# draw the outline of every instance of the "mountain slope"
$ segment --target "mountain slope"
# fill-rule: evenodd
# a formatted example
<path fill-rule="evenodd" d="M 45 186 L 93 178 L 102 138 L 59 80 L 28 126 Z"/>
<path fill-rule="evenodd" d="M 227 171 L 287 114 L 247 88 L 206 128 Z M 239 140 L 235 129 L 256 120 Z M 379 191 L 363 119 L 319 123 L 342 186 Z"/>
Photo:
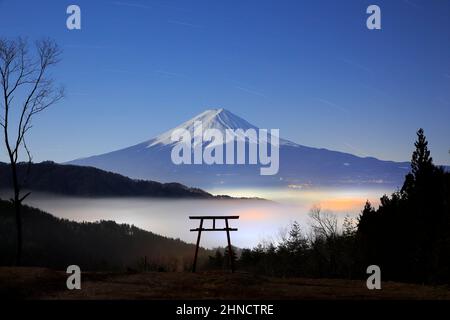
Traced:
<path fill-rule="evenodd" d="M 22 211 L 24 248 L 23 249 L 23 266 L 39 266 L 65 270 L 69 265 L 76 264 L 84 271 L 91 270 L 112 270 L 143 269 L 142 263 L 145 256 L 147 262 L 146 270 L 155 270 L 178 271 L 190 268 L 195 246 L 177 239 L 169 238 L 125 224 L 118 224 L 113 221 L 87 222 L 81 223 L 57 218 L 47 213 L 35 208 L 24 206 Z M 16 232 L 14 208 L 10 202 L 0 200 L 0 261 L 0 266 L 10 265 L 14 261 Z M 200 248 L 201 258 L 203 262 L 210 251 Z"/>
<path fill-rule="evenodd" d="M 344 185 L 359 186 L 380 185 L 392 187 L 400 186 L 409 169 L 409 162 L 400 162 L 384 161 L 373 158 L 362 158 L 346 153 L 303 146 L 280 138 L 280 166 L 278 174 L 271 176 L 260 176 L 260 165 L 174 165 L 171 160 L 171 150 L 177 143 L 170 140 L 171 135 L 174 130 L 182 128 L 187 130 L 193 135 L 195 121 L 201 121 L 204 129 L 212 128 L 217 129 L 224 133 L 226 129 L 255 129 L 259 129 L 245 120 L 224 109 L 212 109 L 204 112 L 175 128 L 145 142 L 120 150 L 96 156 L 70 161 L 71 164 L 92 166 L 136 178 L 152 179 L 165 182 L 170 181 L 175 181 L 204 188 L 219 186 L 233 187 L 240 186 L 279 186 L 302 187 L 307 185 L 324 186 L 340 186 Z M 209 147 L 208 143 L 204 143 L 204 148 Z M 262 142 L 270 141 L 270 136 Z"/>
<path fill-rule="evenodd" d="M 212 195 L 200 189 L 194 188 L 190 188 L 178 183 L 161 183 L 153 181 L 134 180 L 118 174 L 104 171 L 96 168 L 70 165 L 62 165 L 51 162 L 44 162 L 31 165 L 28 178 L 24 180 L 27 170 L 27 164 L 23 163 L 19 164 L 18 169 L 18 174 L 21 181 L 26 181 L 23 187 L 30 190 L 75 196 L 86 196 L 90 197 L 111 196 L 157 197 L 178 198 L 213 198 Z M 9 166 L 4 163 L 0 163 L 0 189 L 11 189 L 11 174 Z"/>

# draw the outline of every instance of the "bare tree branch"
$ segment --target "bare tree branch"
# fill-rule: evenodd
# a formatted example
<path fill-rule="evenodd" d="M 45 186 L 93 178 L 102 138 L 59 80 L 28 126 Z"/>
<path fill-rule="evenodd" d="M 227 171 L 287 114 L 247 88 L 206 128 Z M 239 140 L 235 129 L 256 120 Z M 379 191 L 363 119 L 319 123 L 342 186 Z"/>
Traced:
<path fill-rule="evenodd" d="M 320 207 L 313 207 L 310 211 L 309 215 L 311 219 L 311 226 L 316 237 L 328 239 L 336 237 L 338 233 L 338 227 L 337 220 L 336 216 L 329 212 L 322 211 Z"/>
<path fill-rule="evenodd" d="M 20 150 L 24 149 L 28 159 L 27 177 L 29 173 L 32 157 L 25 138 L 32 127 L 32 121 L 35 116 L 62 99 L 64 95 L 63 89 L 55 88 L 54 82 L 48 75 L 49 69 L 60 61 L 61 51 L 55 42 L 49 39 L 40 40 L 36 42 L 36 54 L 30 54 L 26 40 L 19 38 L 15 40 L 0 38 L 0 83 L 2 115 L 0 115 L 0 125 L 3 129 L 5 146 L 9 157 L 13 181 L 14 196 L 13 203 L 15 207 L 18 233 L 18 260 L 20 264 L 21 242 L 21 224 L 20 205 L 29 194 L 21 196 L 22 184 L 18 177 L 17 164 L 20 158 Z M 24 95 L 23 103 L 17 103 L 17 116 L 12 117 L 11 113 L 14 108 L 14 96 L 17 91 Z M 14 138 L 10 137 L 10 129 L 16 132 Z M 10 122 L 19 119 L 14 123 Z"/>

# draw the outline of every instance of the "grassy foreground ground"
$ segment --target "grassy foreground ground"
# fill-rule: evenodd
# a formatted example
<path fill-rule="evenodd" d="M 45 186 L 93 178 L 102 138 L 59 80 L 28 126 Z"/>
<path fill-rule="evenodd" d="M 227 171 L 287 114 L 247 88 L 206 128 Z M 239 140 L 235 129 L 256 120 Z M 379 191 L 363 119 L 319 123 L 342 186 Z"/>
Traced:
<path fill-rule="evenodd" d="M 123 273 L 98 273 L 88 272 L 82 274 L 82 289 L 70 291 L 66 288 L 66 280 L 68 275 L 64 272 L 41 268 L 20 268 L 0 267 L 0 294 L 1 298 L 30 299 L 259 299 L 393 299 L 450 299 L 450 287 L 436 287 L 387 282 L 382 282 L 382 290 L 371 291 L 366 288 L 365 281 L 326 279 L 316 279 L 294 278 L 284 279 L 264 277 L 239 272 L 234 274 L 223 272 L 181 273 L 159 273 L 155 272 L 127 274 Z"/>

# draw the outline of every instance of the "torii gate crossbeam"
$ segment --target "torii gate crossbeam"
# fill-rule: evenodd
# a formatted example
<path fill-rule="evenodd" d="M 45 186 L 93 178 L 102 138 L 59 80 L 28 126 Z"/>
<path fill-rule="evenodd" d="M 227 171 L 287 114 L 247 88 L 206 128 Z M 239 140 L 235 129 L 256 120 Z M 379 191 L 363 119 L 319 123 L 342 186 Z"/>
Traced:
<path fill-rule="evenodd" d="M 238 228 L 230 228 L 228 220 L 233 219 L 239 219 L 239 216 L 189 216 L 189 219 L 194 220 L 200 220 L 200 224 L 198 228 L 190 229 L 191 233 L 197 231 L 198 233 L 192 271 L 196 273 L 196 268 L 198 253 L 202 231 L 226 231 L 227 235 L 228 248 L 231 271 L 234 272 L 234 264 L 232 246 L 231 247 L 230 231 L 238 231 Z M 212 228 L 203 228 L 203 224 L 204 220 L 212 220 L 213 223 Z M 216 220 L 225 220 L 225 228 L 216 228 Z"/>

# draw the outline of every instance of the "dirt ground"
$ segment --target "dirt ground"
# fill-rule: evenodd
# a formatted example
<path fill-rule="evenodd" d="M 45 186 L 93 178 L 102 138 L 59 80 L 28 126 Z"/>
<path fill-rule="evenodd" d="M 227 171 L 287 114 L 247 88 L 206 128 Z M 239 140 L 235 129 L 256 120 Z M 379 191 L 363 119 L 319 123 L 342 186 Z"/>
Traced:
<path fill-rule="evenodd" d="M 224 272 L 180 273 L 151 272 L 130 274 L 120 273 L 82 273 L 81 290 L 67 290 L 66 281 L 68 275 L 64 272 L 41 268 L 16 268 L 0 267 L 0 297 L 23 299 L 133 299 L 234 299 L 285 299 L 306 300 L 319 299 L 323 300 L 346 299 L 423 299 L 431 300 L 440 299 L 450 300 L 450 287 L 435 287 L 388 282 L 382 282 L 382 290 L 368 290 L 364 281 L 325 279 L 288 278 L 284 279 L 264 277 L 239 272 L 234 274 Z"/>

